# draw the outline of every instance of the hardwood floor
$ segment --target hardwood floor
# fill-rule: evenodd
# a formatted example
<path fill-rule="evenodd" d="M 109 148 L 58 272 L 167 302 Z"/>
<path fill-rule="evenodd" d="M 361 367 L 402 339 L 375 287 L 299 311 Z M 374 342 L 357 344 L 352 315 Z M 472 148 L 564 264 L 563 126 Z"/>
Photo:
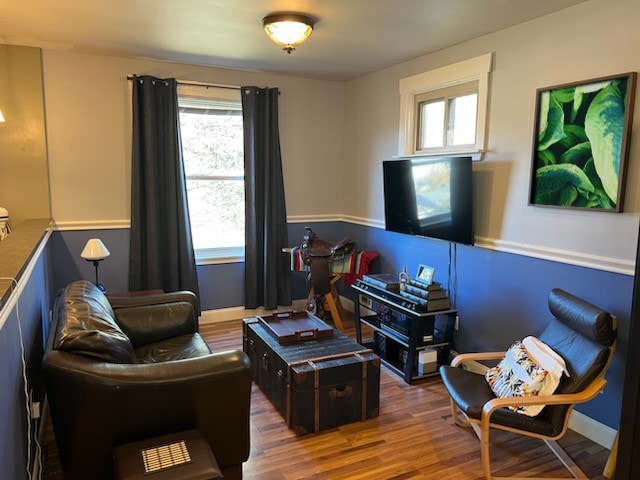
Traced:
<path fill-rule="evenodd" d="M 483 480 L 479 442 L 472 430 L 455 426 L 451 416 L 448 396 L 438 377 L 409 386 L 383 366 L 381 372 L 380 417 L 300 437 L 287 428 L 284 421 L 257 387 L 253 385 L 251 413 L 251 455 L 243 468 L 245 480 L 356 480 L 360 479 L 393 480 L 415 479 L 462 480 Z M 541 441 L 497 431 L 492 434 L 492 461 L 495 475 L 543 476 L 571 477 Z M 604 480 L 602 473 L 609 451 L 570 430 L 559 442 L 590 479 Z M 238 320 L 201 326 L 200 331 L 214 351 L 242 348 L 242 323 Z M 49 435 L 44 448 L 44 480 L 61 480 L 53 438 Z M 347 321 L 347 333 L 354 338 L 353 321 Z"/>
<path fill-rule="evenodd" d="M 253 386 L 251 416 L 251 454 L 243 469 L 246 480 L 394 479 L 483 480 L 479 442 L 472 430 L 454 426 L 448 396 L 438 377 L 409 386 L 383 366 L 381 374 L 380 403 L 380 417 L 301 437 L 295 435 L 257 387 Z M 494 431 L 492 435 L 492 462 L 495 475 L 550 476 L 570 478 L 568 472 L 540 440 L 530 439 L 506 432 Z M 602 473 L 609 451 L 570 430 L 559 442 L 590 479 L 603 480 Z M 240 320 L 201 326 L 201 333 L 215 350 L 242 349 L 242 337 Z M 353 320 L 347 323 L 347 333 L 354 338 Z"/>

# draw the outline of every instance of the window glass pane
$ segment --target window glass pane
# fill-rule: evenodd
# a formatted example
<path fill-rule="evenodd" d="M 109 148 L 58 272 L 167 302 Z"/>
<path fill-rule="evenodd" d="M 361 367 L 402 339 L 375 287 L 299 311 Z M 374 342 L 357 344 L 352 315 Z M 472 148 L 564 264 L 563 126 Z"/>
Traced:
<path fill-rule="evenodd" d="M 461 96 L 450 99 L 449 104 L 449 129 L 447 141 L 447 145 L 464 145 L 475 144 L 476 136 L 477 100 L 477 93 Z"/>
<path fill-rule="evenodd" d="M 244 245 L 244 180 L 187 180 L 187 189 L 194 249 L 229 247 Z"/>
<path fill-rule="evenodd" d="M 425 102 L 420 105 L 421 121 L 420 143 L 419 147 L 423 149 L 443 146 L 445 104 L 444 100 L 429 102 Z"/>
<path fill-rule="evenodd" d="M 199 250 L 207 249 L 207 256 L 216 254 L 210 249 L 244 247 L 244 184 L 243 125 L 240 99 L 225 98 L 221 100 L 217 98 L 181 96 L 179 100 L 180 127 L 191 227 L 194 249 Z M 223 256 L 229 253 L 219 253 Z"/>
<path fill-rule="evenodd" d="M 212 176 L 227 175 L 244 176 L 243 141 L 242 116 L 240 111 L 210 109 L 180 108 L 180 119 L 183 154 L 186 176 Z"/>

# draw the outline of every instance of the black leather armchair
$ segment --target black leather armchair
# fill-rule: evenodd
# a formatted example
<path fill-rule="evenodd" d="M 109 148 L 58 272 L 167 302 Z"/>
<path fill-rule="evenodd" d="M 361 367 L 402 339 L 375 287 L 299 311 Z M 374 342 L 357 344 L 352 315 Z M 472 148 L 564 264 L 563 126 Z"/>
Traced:
<path fill-rule="evenodd" d="M 495 428 L 542 439 L 567 468 L 575 478 L 587 479 L 585 475 L 555 441 L 564 435 L 568 426 L 569 416 L 575 405 L 592 399 L 602 391 L 607 383 L 604 376 L 614 354 L 616 335 L 616 319 L 607 312 L 560 289 L 553 289 L 549 295 L 548 304 L 553 317 L 539 338 L 565 360 L 570 377 L 563 376 L 555 394 L 521 397 L 497 398 L 482 375 L 461 368 L 466 361 L 499 360 L 506 352 L 473 353 L 458 355 L 450 366 L 442 366 L 440 370 L 443 382 L 450 396 L 455 423 L 461 426 L 473 427 L 480 440 L 484 473 L 487 480 L 502 478 L 493 476 L 491 470 L 490 439 L 490 429 Z M 545 405 L 538 415 L 531 417 L 517 413 L 506 408 L 515 403 L 519 405 Z"/>
<path fill-rule="evenodd" d="M 198 429 L 209 443 L 225 478 L 242 478 L 242 464 L 249 456 L 249 417 L 251 378 L 248 357 L 241 351 L 213 353 L 197 332 L 196 299 L 190 291 L 108 301 L 102 292 L 89 282 L 79 281 L 71 284 L 60 292 L 54 302 L 51 326 L 43 362 L 45 386 L 61 465 L 67 480 L 113 480 L 113 448 L 117 445 L 193 428 Z"/>

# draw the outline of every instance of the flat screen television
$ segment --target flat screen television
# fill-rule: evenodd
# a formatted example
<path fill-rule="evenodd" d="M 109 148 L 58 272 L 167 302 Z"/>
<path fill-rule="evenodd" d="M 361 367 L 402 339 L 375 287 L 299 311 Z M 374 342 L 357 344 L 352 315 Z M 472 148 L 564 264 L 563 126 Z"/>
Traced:
<path fill-rule="evenodd" d="M 471 157 L 440 157 L 431 159 L 404 159 L 383 161 L 385 216 L 385 229 L 390 231 L 433 238 L 463 244 L 474 245 L 473 220 L 472 161 Z"/>

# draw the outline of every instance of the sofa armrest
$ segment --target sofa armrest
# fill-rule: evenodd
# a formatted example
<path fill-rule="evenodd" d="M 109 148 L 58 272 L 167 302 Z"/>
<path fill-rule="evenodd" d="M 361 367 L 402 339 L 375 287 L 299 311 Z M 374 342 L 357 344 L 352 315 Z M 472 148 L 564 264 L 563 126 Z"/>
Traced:
<path fill-rule="evenodd" d="M 114 310 L 125 307 L 131 307 L 169 303 L 176 302 L 191 302 L 196 311 L 197 303 L 197 297 L 193 292 L 187 291 L 176 291 L 174 292 L 160 293 L 148 295 L 125 297 L 112 296 L 107 295 L 109 302 Z"/>
<path fill-rule="evenodd" d="M 129 338 L 134 348 L 143 345 L 182 335 L 194 333 L 198 331 L 197 319 L 192 302 L 178 301 L 169 303 L 148 304 L 136 306 L 122 307 L 113 310 L 118 324 Z"/>
<path fill-rule="evenodd" d="M 120 365 L 100 362 L 64 352 L 50 351 L 45 355 L 44 368 L 48 399 L 62 463 L 81 478 L 111 478 L 112 467 L 109 455 L 88 453 L 86 446 L 87 439 L 97 443 L 92 446 L 91 452 L 111 452 L 113 446 L 164 434 L 194 428 L 198 428 L 209 442 L 221 468 L 242 463 L 249 456 L 249 415 L 251 380 L 248 357 L 241 351 L 222 352 L 201 357 L 155 364 Z"/>

